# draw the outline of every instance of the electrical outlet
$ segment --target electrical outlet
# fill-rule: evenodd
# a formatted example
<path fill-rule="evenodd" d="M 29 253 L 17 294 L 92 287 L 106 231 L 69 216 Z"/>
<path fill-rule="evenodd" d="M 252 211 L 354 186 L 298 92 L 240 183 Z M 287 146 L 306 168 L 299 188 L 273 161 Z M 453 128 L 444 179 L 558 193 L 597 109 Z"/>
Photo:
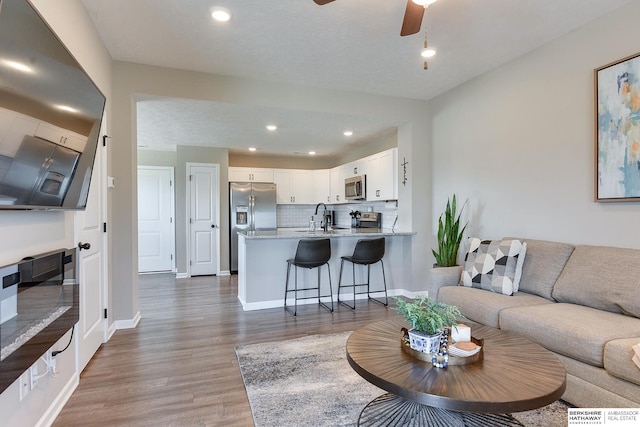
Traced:
<path fill-rule="evenodd" d="M 20 401 L 21 401 L 25 398 L 28 393 L 30 389 L 30 376 L 29 371 L 27 371 L 22 374 L 19 379 L 20 389 Z"/>

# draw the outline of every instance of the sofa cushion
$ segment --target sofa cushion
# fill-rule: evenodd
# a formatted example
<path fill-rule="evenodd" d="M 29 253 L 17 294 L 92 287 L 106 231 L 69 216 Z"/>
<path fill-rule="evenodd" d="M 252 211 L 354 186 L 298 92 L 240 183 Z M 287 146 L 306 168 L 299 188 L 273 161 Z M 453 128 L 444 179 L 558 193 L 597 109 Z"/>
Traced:
<path fill-rule="evenodd" d="M 518 290 L 537 295 L 552 300 L 551 292 L 556 281 L 560 275 L 566 263 L 574 249 L 573 245 L 562 243 L 541 240 L 518 238 L 519 240 L 526 241 L 527 245 L 526 255 L 522 269 L 522 275 Z"/>
<path fill-rule="evenodd" d="M 555 352 L 598 367 L 604 367 L 604 348 L 606 343 L 612 340 L 624 338 L 632 338 L 640 335 L 640 319 L 573 304 L 559 303 L 507 308 L 501 311 L 499 317 L 499 327 L 504 330 L 514 332 L 524 336 Z"/>
<path fill-rule="evenodd" d="M 560 302 L 572 303 L 616 313 L 620 313 L 640 318 L 640 250 L 597 246 L 577 246 L 556 283 L 552 293 L 553 298 Z"/>
<path fill-rule="evenodd" d="M 475 322 L 497 328 L 499 325 L 498 316 L 500 311 L 506 308 L 526 305 L 545 304 L 551 304 L 550 301 L 535 295 L 519 292 L 510 296 L 486 291 L 480 289 L 461 286 L 444 286 L 440 288 L 438 295 L 438 301 L 457 306 L 465 317 Z"/>
<path fill-rule="evenodd" d="M 490 240 L 481 240 L 477 238 L 469 238 L 469 248 L 465 257 L 464 269 L 462 275 L 462 282 L 463 286 L 478 288 L 507 295 L 511 295 L 517 288 L 514 284 L 518 261 L 522 248 L 522 242 L 516 239 Z"/>
<path fill-rule="evenodd" d="M 618 378 L 640 385 L 640 368 L 631 361 L 634 354 L 632 346 L 640 343 L 640 335 L 632 338 L 620 339 L 610 341 L 605 345 L 604 354 L 604 367 L 608 373 Z"/>

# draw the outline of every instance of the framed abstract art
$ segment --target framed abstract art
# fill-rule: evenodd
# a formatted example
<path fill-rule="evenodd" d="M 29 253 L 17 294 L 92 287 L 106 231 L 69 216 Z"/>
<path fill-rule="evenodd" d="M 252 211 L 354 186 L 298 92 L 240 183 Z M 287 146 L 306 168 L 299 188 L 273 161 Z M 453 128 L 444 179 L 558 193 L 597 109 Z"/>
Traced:
<path fill-rule="evenodd" d="M 640 53 L 595 69 L 595 90 L 596 100 L 595 124 L 595 200 L 599 202 L 632 201 L 640 201 Z"/>

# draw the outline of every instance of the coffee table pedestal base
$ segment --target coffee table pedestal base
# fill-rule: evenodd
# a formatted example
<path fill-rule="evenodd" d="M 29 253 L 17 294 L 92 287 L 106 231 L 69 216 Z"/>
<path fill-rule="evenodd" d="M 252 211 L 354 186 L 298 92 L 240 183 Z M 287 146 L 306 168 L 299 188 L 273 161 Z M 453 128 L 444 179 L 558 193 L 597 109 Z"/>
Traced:
<path fill-rule="evenodd" d="M 358 420 L 358 426 L 376 426 L 459 427 L 516 426 L 524 426 L 520 422 L 509 414 L 496 414 L 472 413 L 452 411 L 420 404 L 386 392 L 372 401 L 362 410 Z"/>

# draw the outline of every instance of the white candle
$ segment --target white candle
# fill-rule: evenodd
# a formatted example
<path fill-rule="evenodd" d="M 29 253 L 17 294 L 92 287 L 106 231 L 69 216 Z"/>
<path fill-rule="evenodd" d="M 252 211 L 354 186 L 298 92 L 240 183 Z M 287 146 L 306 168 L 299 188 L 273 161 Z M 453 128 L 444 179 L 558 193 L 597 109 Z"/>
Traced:
<path fill-rule="evenodd" d="M 471 329 L 469 326 L 462 324 L 458 324 L 451 328 L 451 337 L 453 342 L 471 342 Z"/>

